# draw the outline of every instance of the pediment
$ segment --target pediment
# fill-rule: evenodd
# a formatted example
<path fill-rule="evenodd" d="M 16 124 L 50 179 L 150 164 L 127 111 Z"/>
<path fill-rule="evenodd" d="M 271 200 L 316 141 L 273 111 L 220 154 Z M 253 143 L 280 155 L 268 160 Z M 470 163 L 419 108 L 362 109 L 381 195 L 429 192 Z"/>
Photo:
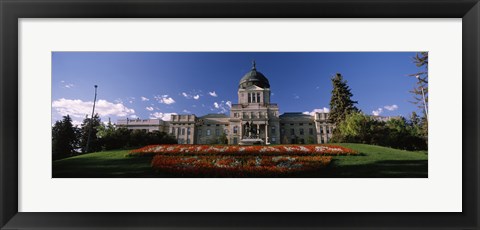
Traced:
<path fill-rule="evenodd" d="M 244 89 L 248 91 L 253 90 L 262 90 L 264 89 L 260 87 L 255 85 L 250 85 L 252 86 L 248 86 L 248 87 Z"/>

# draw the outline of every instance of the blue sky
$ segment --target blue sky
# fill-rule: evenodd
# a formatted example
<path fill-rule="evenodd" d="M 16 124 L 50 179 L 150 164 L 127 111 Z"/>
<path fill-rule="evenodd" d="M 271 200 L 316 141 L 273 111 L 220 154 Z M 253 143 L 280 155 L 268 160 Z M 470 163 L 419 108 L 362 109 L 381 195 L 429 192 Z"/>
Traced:
<path fill-rule="evenodd" d="M 69 114 L 77 124 L 91 111 L 94 95 L 94 85 L 98 85 L 98 91 L 96 112 L 100 114 L 103 121 L 130 118 L 158 118 L 167 120 L 172 113 L 182 114 L 191 113 L 201 116 L 210 113 L 224 113 L 228 114 L 230 103 L 236 104 L 238 84 L 241 77 L 251 69 L 253 59 L 257 64 L 257 70 L 265 75 L 269 80 L 273 94 L 271 101 L 278 104 L 281 112 L 310 112 L 316 109 L 328 109 L 332 87 L 330 79 L 337 72 L 341 73 L 348 82 L 358 106 L 364 113 L 385 116 L 407 116 L 413 111 L 422 112 L 410 102 L 413 96 L 409 92 L 415 84 L 416 78 L 406 76 L 420 70 L 411 62 L 415 52 L 52 52 L 52 121 L 59 120 L 64 115 Z"/>

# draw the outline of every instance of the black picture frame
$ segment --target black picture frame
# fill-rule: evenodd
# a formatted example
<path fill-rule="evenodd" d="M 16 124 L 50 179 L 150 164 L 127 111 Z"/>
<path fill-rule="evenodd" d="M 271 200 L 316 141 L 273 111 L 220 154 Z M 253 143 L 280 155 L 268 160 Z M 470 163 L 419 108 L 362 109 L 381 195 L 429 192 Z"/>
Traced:
<path fill-rule="evenodd" d="M 223 0 L 145 0 L 141 1 L 129 0 L 38 0 L 0 0 L 1 31 L 0 64 L 1 73 L 0 84 L 1 89 L 0 100 L 0 225 L 2 229 L 88 229 L 109 228 L 142 229 L 150 228 L 171 229 L 262 229 L 266 228 L 279 229 L 479 229 L 479 159 L 478 155 L 479 107 L 479 64 L 480 6 L 477 0 L 301 0 Z M 462 52 L 463 63 L 462 90 L 463 102 L 462 133 L 463 157 L 462 161 L 463 187 L 462 202 L 463 212 L 459 213 L 30 213 L 18 212 L 18 92 L 18 18 L 162 18 L 176 18 L 381 18 L 462 18 Z"/>

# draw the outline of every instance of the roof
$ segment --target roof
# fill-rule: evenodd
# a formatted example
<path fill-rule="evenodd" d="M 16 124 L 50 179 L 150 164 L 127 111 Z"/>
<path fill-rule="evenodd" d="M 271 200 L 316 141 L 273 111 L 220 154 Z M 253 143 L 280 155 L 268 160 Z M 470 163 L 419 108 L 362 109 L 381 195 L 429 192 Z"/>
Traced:
<path fill-rule="evenodd" d="M 283 114 L 278 117 L 308 117 L 308 118 L 312 117 L 312 116 L 308 114 L 304 114 L 301 112 L 287 112 Z"/>
<path fill-rule="evenodd" d="M 224 114 L 209 114 L 205 115 L 201 117 L 198 118 L 228 118 L 228 116 Z"/>
<path fill-rule="evenodd" d="M 253 65 L 251 70 L 242 77 L 239 84 L 239 88 L 245 88 L 249 86 L 254 85 L 258 86 L 262 88 L 270 88 L 270 85 L 268 79 L 260 72 L 256 70 L 256 66 L 255 61 L 253 61 Z"/>

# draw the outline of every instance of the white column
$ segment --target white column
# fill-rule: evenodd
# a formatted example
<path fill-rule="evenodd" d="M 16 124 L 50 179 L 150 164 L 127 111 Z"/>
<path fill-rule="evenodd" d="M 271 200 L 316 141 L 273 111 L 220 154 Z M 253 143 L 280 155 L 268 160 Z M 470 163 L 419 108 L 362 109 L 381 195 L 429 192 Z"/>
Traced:
<path fill-rule="evenodd" d="M 268 144 L 269 143 L 268 132 L 268 122 L 266 122 L 265 127 L 265 143 Z"/>

